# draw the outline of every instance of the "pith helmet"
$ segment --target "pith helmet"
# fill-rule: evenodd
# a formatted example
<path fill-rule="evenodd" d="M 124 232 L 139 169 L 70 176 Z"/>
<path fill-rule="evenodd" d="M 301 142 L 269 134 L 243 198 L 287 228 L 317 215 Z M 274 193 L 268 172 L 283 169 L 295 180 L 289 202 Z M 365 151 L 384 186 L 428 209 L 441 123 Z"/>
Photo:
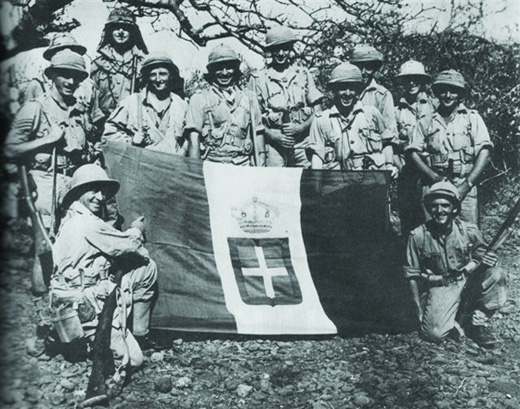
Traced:
<path fill-rule="evenodd" d="M 179 70 L 178 68 L 167 54 L 160 52 L 150 53 L 146 59 L 143 64 L 141 70 L 142 75 L 144 75 L 153 68 L 157 66 L 165 66 L 170 72 L 172 76 L 179 76 Z"/>
<path fill-rule="evenodd" d="M 447 181 L 442 181 L 436 183 L 431 186 L 429 191 L 425 195 L 423 201 L 425 206 L 428 211 L 432 201 L 437 198 L 443 198 L 449 200 L 455 208 L 457 213 L 460 211 L 460 198 L 459 193 L 457 189 L 451 182 Z"/>
<path fill-rule="evenodd" d="M 282 26 L 277 26 L 279 27 L 274 27 L 269 29 L 266 35 L 266 48 L 268 48 L 279 45 L 283 44 L 292 43 L 296 42 L 298 39 L 295 34 L 291 30 L 287 28 Z"/>
<path fill-rule="evenodd" d="M 346 62 L 340 64 L 334 68 L 330 75 L 329 84 L 349 82 L 362 83 L 362 74 L 359 68 L 352 64 Z"/>
<path fill-rule="evenodd" d="M 82 80 L 88 77 L 88 70 L 87 72 L 84 57 L 74 52 L 69 49 L 64 49 L 59 51 L 52 57 L 50 66 L 46 68 L 44 72 L 46 76 L 50 77 L 51 72 L 56 69 L 65 69 L 77 71 L 77 72 L 81 73 Z"/>
<path fill-rule="evenodd" d="M 106 25 L 113 24 L 123 24 L 136 25 L 136 19 L 132 12 L 127 8 L 123 7 L 119 7 L 111 11 L 108 18 Z"/>
<path fill-rule="evenodd" d="M 350 61 L 353 63 L 366 62 L 379 62 L 381 65 L 383 62 L 383 54 L 374 48 L 375 47 L 369 46 L 364 45 L 362 46 L 358 46 L 354 48 Z"/>
<path fill-rule="evenodd" d="M 118 181 L 109 178 L 104 169 L 95 164 L 85 164 L 78 168 L 73 174 L 71 182 L 71 187 L 64 197 L 63 202 L 64 209 L 65 208 L 69 207 L 71 203 L 79 198 L 82 194 L 91 189 L 96 188 L 103 188 L 106 193 L 107 199 L 113 197 L 118 192 L 120 185 Z"/>
<path fill-rule="evenodd" d="M 447 70 L 439 73 L 436 77 L 433 83 L 432 88 L 435 92 L 435 88 L 439 85 L 450 85 L 459 88 L 465 94 L 467 91 L 467 85 L 465 80 L 461 73 L 455 70 Z"/>
<path fill-rule="evenodd" d="M 55 53 L 64 49 L 69 49 L 83 56 L 86 52 L 86 47 L 78 44 L 75 38 L 71 35 L 67 33 L 62 33 L 57 35 L 51 40 L 49 45 L 45 51 L 43 52 L 43 56 L 46 60 L 50 61 L 52 57 Z"/>
<path fill-rule="evenodd" d="M 241 63 L 235 51 L 226 45 L 221 44 L 213 49 L 209 54 L 208 59 L 207 70 L 209 71 L 211 66 L 217 63 L 228 61 L 234 62 L 238 65 Z"/>
<path fill-rule="evenodd" d="M 412 76 L 421 77 L 425 80 L 429 80 L 430 76 L 425 71 L 424 65 L 420 62 L 413 60 L 408 60 L 400 66 L 400 71 L 397 77 L 402 78 L 408 76 Z"/>

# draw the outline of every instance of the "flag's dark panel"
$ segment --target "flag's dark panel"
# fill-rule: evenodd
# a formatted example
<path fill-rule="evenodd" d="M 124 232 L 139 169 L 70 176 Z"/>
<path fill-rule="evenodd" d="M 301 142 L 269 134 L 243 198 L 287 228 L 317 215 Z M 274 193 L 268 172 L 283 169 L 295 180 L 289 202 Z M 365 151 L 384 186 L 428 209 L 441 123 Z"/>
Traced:
<path fill-rule="evenodd" d="M 414 322 L 407 285 L 401 272 L 403 249 L 402 240 L 390 234 L 389 213 L 389 181 L 386 172 L 374 172 L 304 171 L 301 186 L 302 207 L 301 218 L 303 235 L 310 269 L 325 312 L 338 328 L 340 333 L 350 333 L 354 331 L 397 331 L 410 329 Z"/>
<path fill-rule="evenodd" d="M 211 238 L 208 203 L 200 161 L 168 155 L 120 144 L 110 144 L 104 148 L 110 176 L 121 182 L 121 188 L 117 198 L 120 213 L 125 216 L 127 228 L 132 220 L 141 215 L 145 216 L 147 247 L 157 264 L 159 272 L 158 282 L 160 295 L 154 308 L 151 325 L 156 328 L 218 332 L 236 332 L 235 319 L 226 308 L 222 286 L 215 263 Z"/>

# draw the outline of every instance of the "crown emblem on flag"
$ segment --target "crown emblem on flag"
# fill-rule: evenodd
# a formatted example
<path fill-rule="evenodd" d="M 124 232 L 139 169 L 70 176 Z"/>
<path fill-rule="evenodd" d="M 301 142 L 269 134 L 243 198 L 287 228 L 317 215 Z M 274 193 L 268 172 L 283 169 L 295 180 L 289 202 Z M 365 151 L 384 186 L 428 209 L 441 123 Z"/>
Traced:
<path fill-rule="evenodd" d="M 232 215 L 237 221 L 242 231 L 249 233 L 264 233 L 269 232 L 272 228 L 274 220 L 279 216 L 279 212 L 277 208 L 260 201 L 256 196 L 253 196 L 251 201 L 245 203 L 241 206 L 237 208 L 236 207 L 232 208 Z"/>

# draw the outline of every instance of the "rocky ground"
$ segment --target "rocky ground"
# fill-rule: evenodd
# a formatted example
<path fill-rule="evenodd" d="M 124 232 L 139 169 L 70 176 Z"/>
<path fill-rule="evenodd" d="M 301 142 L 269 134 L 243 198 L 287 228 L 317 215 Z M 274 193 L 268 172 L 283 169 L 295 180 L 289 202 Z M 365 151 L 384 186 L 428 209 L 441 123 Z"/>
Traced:
<path fill-rule="evenodd" d="M 415 333 L 395 335 L 372 334 L 356 337 L 294 338 L 274 338 L 222 337 L 188 334 L 156 334 L 164 346 L 162 350 L 147 354 L 143 368 L 133 374 L 123 393 L 110 402 L 110 408 L 274 408 L 338 409 L 343 408 L 471 408 L 520 409 L 520 236 L 518 229 L 500 252 L 501 263 L 510 270 L 510 292 L 507 305 L 494 317 L 492 327 L 504 343 L 495 350 L 484 350 L 469 340 L 446 341 L 440 345 L 433 345 L 420 340 Z M 0 408 L 75 408 L 84 398 L 91 366 L 90 361 L 71 363 L 59 355 L 51 357 L 44 352 L 37 324 L 40 320 L 39 313 L 47 301 L 44 297 L 37 298 L 30 294 L 31 243 L 21 224 L 7 232 L 8 251 L 3 251 L 3 266 L 0 278 L 0 300 L 2 304 L 1 375 Z M 487 237 L 497 228 L 501 219 L 498 215 L 508 208 L 493 202 L 488 205 L 483 229 Z"/>

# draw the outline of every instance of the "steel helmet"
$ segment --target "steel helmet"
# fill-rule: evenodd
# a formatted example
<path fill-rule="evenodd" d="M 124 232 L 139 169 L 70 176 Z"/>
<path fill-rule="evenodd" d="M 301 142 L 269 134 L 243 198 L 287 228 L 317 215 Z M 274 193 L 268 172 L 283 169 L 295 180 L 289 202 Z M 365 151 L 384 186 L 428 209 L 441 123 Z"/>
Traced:
<path fill-rule="evenodd" d="M 179 76 L 179 71 L 178 67 L 174 64 L 172 60 L 167 54 L 160 52 L 156 52 L 148 55 L 141 68 L 141 74 L 145 75 L 146 72 L 151 70 L 154 66 L 165 66 L 170 71 L 171 75 L 175 76 Z"/>
<path fill-rule="evenodd" d="M 362 83 L 363 82 L 361 70 L 356 66 L 350 63 L 344 62 L 335 67 L 332 71 L 329 78 L 329 84 L 348 82 Z"/>
<path fill-rule="evenodd" d="M 136 19 L 132 12 L 128 8 L 122 7 L 118 7 L 120 8 L 116 8 L 110 12 L 106 25 L 113 24 L 123 24 L 136 25 Z"/>
<path fill-rule="evenodd" d="M 452 70 L 446 70 L 441 72 L 436 76 L 432 86 L 433 91 L 435 92 L 435 88 L 439 85 L 450 85 L 458 88 L 462 90 L 464 94 L 467 92 L 467 85 L 465 80 L 461 73 L 455 70 L 451 69 Z"/>
<path fill-rule="evenodd" d="M 447 181 L 443 181 L 435 183 L 431 186 L 429 191 L 425 195 L 423 201 L 426 208 L 429 212 L 429 208 L 432 201 L 437 198 L 443 198 L 449 200 L 455 208 L 457 213 L 459 212 L 461 207 L 460 202 L 460 197 L 459 193 L 457 189 L 451 182 Z"/>
<path fill-rule="evenodd" d="M 400 78 L 408 76 L 414 76 L 421 77 L 425 80 L 429 80 L 430 76 L 425 71 L 424 65 L 420 62 L 413 60 L 408 60 L 400 66 L 400 71 L 397 77 Z"/>
<path fill-rule="evenodd" d="M 52 57 L 55 53 L 64 49 L 69 49 L 83 56 L 86 52 L 86 47 L 79 45 L 74 37 L 68 33 L 62 33 L 53 37 L 47 49 L 43 52 L 43 56 L 46 60 L 50 61 Z"/>
<path fill-rule="evenodd" d="M 208 57 L 208 61 L 207 68 L 209 72 L 211 66 L 217 63 L 226 61 L 230 61 L 234 62 L 238 65 L 240 64 L 240 60 L 237 55 L 235 51 L 228 46 L 224 45 L 225 44 L 220 44 L 220 45 L 212 49 Z"/>
<path fill-rule="evenodd" d="M 46 68 L 44 72 L 46 76 L 50 77 L 51 72 L 56 69 L 64 69 L 73 70 L 81 73 L 82 80 L 87 78 L 89 74 L 86 68 L 84 57 L 69 49 L 63 49 L 63 50 L 56 52 L 52 58 L 50 66 Z"/>
<path fill-rule="evenodd" d="M 354 48 L 350 61 L 353 63 L 365 62 L 369 62 L 373 61 L 376 62 L 383 63 L 383 54 L 374 48 L 375 47 L 365 45 L 361 45 Z"/>
<path fill-rule="evenodd" d="M 93 188 L 97 188 L 101 187 L 106 191 L 107 199 L 113 197 L 118 192 L 120 185 L 118 181 L 109 178 L 105 170 L 96 164 L 85 164 L 78 168 L 73 174 L 70 188 L 64 197 L 63 202 L 64 207 L 67 208 L 70 204 L 76 200 L 85 192 Z"/>
<path fill-rule="evenodd" d="M 283 44 L 292 43 L 296 42 L 298 40 L 295 34 L 291 30 L 286 27 L 281 26 L 277 26 L 269 29 L 266 35 L 266 48 L 268 48 L 279 45 Z"/>

